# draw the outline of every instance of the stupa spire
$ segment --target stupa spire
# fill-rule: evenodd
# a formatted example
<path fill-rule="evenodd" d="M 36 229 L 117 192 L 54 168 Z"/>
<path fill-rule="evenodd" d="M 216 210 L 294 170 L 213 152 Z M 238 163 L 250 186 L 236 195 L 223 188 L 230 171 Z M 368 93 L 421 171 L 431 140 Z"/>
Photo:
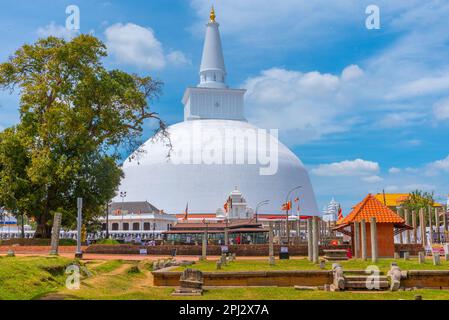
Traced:
<path fill-rule="evenodd" d="M 210 19 L 206 26 L 206 32 L 200 70 L 200 83 L 197 87 L 216 88 L 228 88 L 225 82 L 226 78 L 226 71 L 219 29 L 219 25 L 216 21 L 216 16 L 214 8 L 212 6 L 210 14 Z"/>
<path fill-rule="evenodd" d="M 214 23 L 215 21 L 216 16 L 215 15 L 214 7 L 212 5 L 210 15 L 210 23 Z"/>

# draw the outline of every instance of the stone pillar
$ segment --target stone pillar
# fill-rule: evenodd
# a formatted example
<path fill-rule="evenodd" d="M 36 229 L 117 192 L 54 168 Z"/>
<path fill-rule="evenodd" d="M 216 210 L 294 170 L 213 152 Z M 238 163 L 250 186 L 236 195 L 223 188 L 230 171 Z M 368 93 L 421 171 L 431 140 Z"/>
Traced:
<path fill-rule="evenodd" d="M 299 245 L 301 241 L 300 238 L 301 240 L 300 235 L 300 222 L 301 222 L 299 218 L 298 219 L 296 222 L 296 232 L 297 238 L 297 242 Z"/>
<path fill-rule="evenodd" d="M 309 261 L 313 261 L 313 234 L 312 219 L 310 218 L 308 219 L 307 220 L 307 231 L 308 249 L 308 259 Z"/>
<path fill-rule="evenodd" d="M 206 260 L 207 256 L 207 232 L 205 232 L 203 233 L 202 250 L 202 254 L 201 258 L 202 260 Z"/>
<path fill-rule="evenodd" d="M 59 238 L 61 226 L 62 213 L 56 212 L 54 216 L 51 239 L 51 248 L 50 255 L 58 255 L 59 242 Z"/>
<path fill-rule="evenodd" d="M 420 228 L 421 244 L 425 247 L 427 246 L 426 227 L 426 223 L 424 214 L 424 210 L 422 207 L 419 211 Z"/>
<path fill-rule="evenodd" d="M 275 263 L 274 253 L 273 236 L 273 224 L 270 220 L 269 225 L 269 263 L 270 265 L 274 265 Z"/>
<path fill-rule="evenodd" d="M 367 259 L 367 242 L 366 227 L 366 223 L 364 219 L 362 219 L 360 223 L 361 231 L 361 254 L 362 260 L 366 261 Z"/>
<path fill-rule="evenodd" d="M 312 220 L 313 230 L 312 229 L 313 249 L 313 263 L 319 263 L 319 222 L 318 217 L 314 216 Z"/>
<path fill-rule="evenodd" d="M 371 255 L 372 261 L 373 263 L 377 263 L 378 257 L 377 236 L 377 226 L 375 217 L 372 217 L 371 220 L 370 228 L 371 240 Z"/>
<path fill-rule="evenodd" d="M 426 263 L 425 262 L 425 256 L 424 252 L 420 251 L 418 254 L 418 260 L 420 264 Z"/>
<path fill-rule="evenodd" d="M 430 206 L 428 206 L 428 210 L 429 226 L 429 244 L 432 245 L 433 243 L 433 234 L 432 217 L 432 211 Z"/>
<path fill-rule="evenodd" d="M 438 253 L 433 253 L 433 264 L 436 265 L 440 265 L 440 254 Z"/>
<path fill-rule="evenodd" d="M 406 225 L 409 225 L 410 223 L 410 217 L 408 209 L 405 209 L 404 212 L 404 216 Z M 411 243 L 410 238 L 410 230 L 406 230 L 405 238 L 405 242 L 406 244 L 410 244 Z"/>
<path fill-rule="evenodd" d="M 354 229 L 354 255 L 356 259 L 360 258 L 360 246 L 359 227 L 359 223 L 358 221 L 354 221 L 353 227 Z"/>
<path fill-rule="evenodd" d="M 417 223 L 416 212 L 414 209 L 412 212 L 412 219 L 413 235 L 413 243 L 416 244 L 417 242 Z"/>
<path fill-rule="evenodd" d="M 435 218 L 436 231 L 437 239 L 437 243 L 439 243 L 441 242 L 440 231 L 440 224 L 438 208 L 434 208 Z"/>
<path fill-rule="evenodd" d="M 446 232 L 448 231 L 448 221 L 447 212 L 447 208 L 446 204 L 443 208 L 444 212 L 443 217 L 443 223 L 445 234 L 446 236 Z"/>

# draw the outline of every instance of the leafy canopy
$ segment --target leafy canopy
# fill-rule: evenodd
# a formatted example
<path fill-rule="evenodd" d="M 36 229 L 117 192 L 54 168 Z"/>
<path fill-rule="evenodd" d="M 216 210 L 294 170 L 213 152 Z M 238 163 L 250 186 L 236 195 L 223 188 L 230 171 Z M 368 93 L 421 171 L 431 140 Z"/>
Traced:
<path fill-rule="evenodd" d="M 158 120 L 158 130 L 165 136 L 165 124 L 156 113 L 151 111 L 148 102 L 160 94 L 162 84 L 149 77 L 141 77 L 118 70 L 106 70 L 101 60 L 107 55 L 105 44 L 91 35 L 81 35 L 69 41 L 53 37 L 38 40 L 35 44 L 22 46 L 4 63 L 0 64 L 0 89 L 20 92 L 20 123 L 0 133 L 0 205 L 13 212 L 20 212 L 34 217 L 38 223 L 37 234 L 48 236 L 50 232 L 49 220 L 55 211 L 63 212 L 63 223 L 67 226 L 73 226 L 76 212 L 76 197 L 84 197 L 84 210 L 86 218 L 91 219 L 102 212 L 102 206 L 114 195 L 123 172 L 117 164 L 120 149 L 134 150 L 140 143 L 139 139 L 146 119 Z"/>

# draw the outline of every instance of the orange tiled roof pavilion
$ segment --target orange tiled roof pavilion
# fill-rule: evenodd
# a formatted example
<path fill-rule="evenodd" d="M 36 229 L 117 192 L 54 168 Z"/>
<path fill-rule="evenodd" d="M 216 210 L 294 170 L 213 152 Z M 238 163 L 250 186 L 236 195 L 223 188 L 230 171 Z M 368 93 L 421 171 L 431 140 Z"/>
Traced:
<path fill-rule="evenodd" d="M 369 194 L 365 199 L 355 206 L 349 215 L 342 219 L 337 222 L 338 225 L 348 224 L 352 223 L 356 221 L 359 222 L 364 219 L 368 223 L 372 217 L 375 217 L 377 223 L 386 223 L 401 224 L 405 223 L 404 219 L 390 209 L 381 202 L 373 195 Z"/>
<path fill-rule="evenodd" d="M 400 232 L 411 227 L 406 226 L 403 218 L 401 217 L 380 201 L 373 195 L 369 194 L 358 204 L 354 208 L 346 217 L 338 221 L 336 229 L 343 233 L 351 236 L 351 240 L 352 248 L 355 249 L 355 240 L 354 236 L 355 226 L 354 222 L 359 222 L 363 220 L 366 222 L 366 233 L 367 255 L 371 257 L 371 226 L 370 222 L 373 217 L 376 219 L 376 228 L 378 251 L 379 257 L 393 257 L 395 249 L 394 244 L 394 234 Z M 359 239 L 359 248 L 361 248 L 361 243 L 362 239 Z"/>

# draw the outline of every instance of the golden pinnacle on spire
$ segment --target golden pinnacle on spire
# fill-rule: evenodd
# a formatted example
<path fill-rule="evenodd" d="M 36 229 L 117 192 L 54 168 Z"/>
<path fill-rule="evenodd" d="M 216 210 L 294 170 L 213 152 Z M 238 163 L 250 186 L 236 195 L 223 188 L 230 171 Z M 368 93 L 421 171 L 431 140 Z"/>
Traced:
<path fill-rule="evenodd" d="M 213 5 L 210 12 L 210 23 L 215 23 L 215 19 L 216 17 Z"/>

